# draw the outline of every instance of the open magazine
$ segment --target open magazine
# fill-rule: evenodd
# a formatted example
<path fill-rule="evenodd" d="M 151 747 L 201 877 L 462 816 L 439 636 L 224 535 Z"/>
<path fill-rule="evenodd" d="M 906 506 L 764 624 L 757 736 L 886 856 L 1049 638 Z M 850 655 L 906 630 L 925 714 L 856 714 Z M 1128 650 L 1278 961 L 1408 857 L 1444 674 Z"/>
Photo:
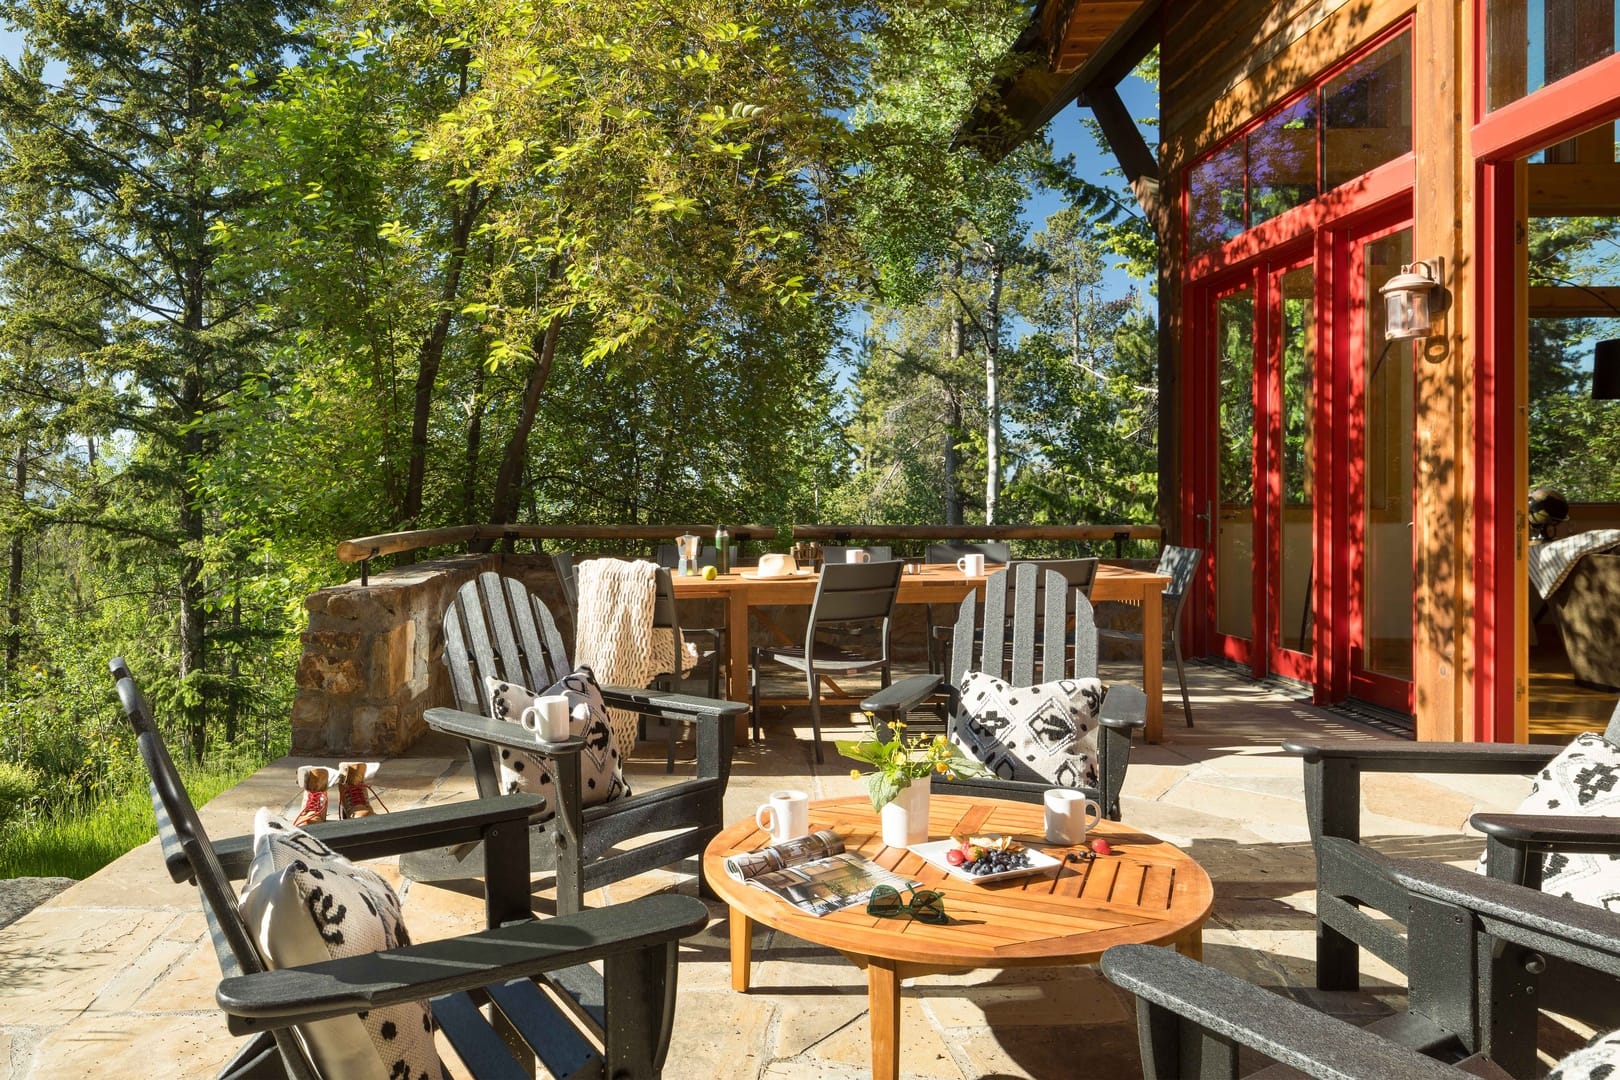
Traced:
<path fill-rule="evenodd" d="M 866 902 L 873 888 L 883 883 L 900 890 L 917 886 L 916 880 L 888 871 L 863 856 L 846 851 L 842 839 L 832 830 L 825 830 L 748 853 L 731 856 L 724 863 L 730 877 L 779 896 L 810 915 L 820 916 Z"/>

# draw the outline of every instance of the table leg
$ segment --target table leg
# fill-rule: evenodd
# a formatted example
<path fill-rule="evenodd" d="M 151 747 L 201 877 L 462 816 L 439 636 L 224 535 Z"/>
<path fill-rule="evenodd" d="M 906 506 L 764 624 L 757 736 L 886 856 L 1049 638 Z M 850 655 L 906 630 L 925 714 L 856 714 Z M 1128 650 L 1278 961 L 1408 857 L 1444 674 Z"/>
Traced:
<path fill-rule="evenodd" d="M 897 962 L 873 957 L 867 964 L 869 987 L 869 1008 L 872 1066 L 873 1080 L 896 1080 L 899 1073 L 900 994 L 901 982 Z"/>
<path fill-rule="evenodd" d="M 1202 926 L 1194 929 L 1189 936 L 1175 944 L 1176 950 L 1182 955 L 1201 962 L 1203 958 Z"/>
<path fill-rule="evenodd" d="M 733 990 L 745 993 L 750 989 L 752 935 L 755 922 L 736 908 L 731 907 L 729 917 L 731 978 Z"/>
<path fill-rule="evenodd" d="M 1163 696 L 1162 673 L 1163 652 L 1162 629 L 1162 595 L 1155 585 L 1147 591 L 1142 603 L 1143 633 L 1143 687 L 1147 700 L 1145 738 L 1148 743 L 1160 743 L 1163 738 Z"/>
<path fill-rule="evenodd" d="M 749 701 L 749 649 L 748 645 L 749 617 L 745 589 L 731 589 L 728 595 L 726 621 L 728 652 L 726 669 L 727 697 L 733 701 Z M 736 718 L 735 739 L 738 746 L 745 744 L 749 737 L 750 716 L 745 711 Z"/>

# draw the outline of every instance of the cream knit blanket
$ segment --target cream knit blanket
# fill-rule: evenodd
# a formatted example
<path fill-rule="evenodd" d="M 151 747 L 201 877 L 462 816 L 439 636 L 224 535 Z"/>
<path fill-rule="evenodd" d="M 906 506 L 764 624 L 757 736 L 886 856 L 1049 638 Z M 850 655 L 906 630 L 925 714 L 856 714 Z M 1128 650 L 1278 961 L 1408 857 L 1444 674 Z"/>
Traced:
<path fill-rule="evenodd" d="M 651 562 L 604 558 L 585 561 L 578 566 L 578 615 L 575 644 L 575 663 L 591 667 L 600 686 L 646 687 L 655 677 L 675 670 L 675 646 L 672 634 L 666 629 L 653 631 L 657 565 Z M 634 712 L 612 709 L 609 718 L 622 761 L 628 759 L 635 745 L 639 718 Z M 696 657 L 690 645 L 684 645 L 682 660 L 682 675 L 694 665 Z"/>

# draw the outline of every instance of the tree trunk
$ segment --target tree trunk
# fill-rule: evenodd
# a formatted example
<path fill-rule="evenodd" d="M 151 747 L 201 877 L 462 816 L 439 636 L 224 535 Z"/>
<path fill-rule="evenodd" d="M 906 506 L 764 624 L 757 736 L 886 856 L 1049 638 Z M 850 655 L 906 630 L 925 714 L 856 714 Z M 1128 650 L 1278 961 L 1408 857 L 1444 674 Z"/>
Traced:
<path fill-rule="evenodd" d="M 485 410 L 481 399 L 486 369 L 482 363 L 476 366 L 473 388 L 467 404 L 468 421 L 467 442 L 464 467 L 461 519 L 462 523 L 472 523 L 477 494 L 477 478 L 481 447 L 482 422 Z"/>
<path fill-rule="evenodd" d="M 963 511 L 959 475 L 960 461 L 958 447 L 962 421 L 959 397 L 948 383 L 942 383 L 947 402 L 947 420 L 943 432 L 943 453 L 945 497 L 944 501 L 945 523 L 951 525 L 962 524 Z M 948 329 L 948 359 L 947 372 L 956 373 L 963 355 L 965 328 L 959 304 L 953 291 L 950 303 L 950 319 Z M 960 259 L 953 265 L 953 275 L 960 277 Z"/>
<path fill-rule="evenodd" d="M 467 254 L 468 240 L 481 205 L 475 186 L 469 190 L 464 201 L 455 207 L 450 249 L 436 317 L 431 328 L 418 346 L 417 371 L 407 477 L 396 524 L 405 527 L 414 527 L 422 510 L 429 423 L 434 392 Z"/>
<path fill-rule="evenodd" d="M 179 583 L 180 680 L 183 688 L 180 709 L 193 761 L 201 761 L 206 745 L 207 696 L 199 680 L 191 687 L 184 686 L 189 677 L 203 674 L 205 659 L 205 619 L 203 565 L 199 553 L 203 542 L 205 517 L 201 501 L 192 484 L 184 483 L 180 491 L 180 535 L 186 551 L 182 554 Z M 183 381 L 182 402 L 187 416 L 201 416 L 200 381 L 195 373 L 189 373 Z M 184 435 L 185 473 L 188 477 L 203 453 L 203 438 L 200 429 L 193 428 Z"/>
<path fill-rule="evenodd" d="M 992 250 L 990 292 L 985 311 L 985 395 L 987 415 L 985 524 L 995 524 L 1000 492 L 1000 440 L 1001 420 L 999 394 L 999 349 L 1001 325 L 1000 299 L 1003 283 L 1003 263 L 1000 253 Z"/>
<path fill-rule="evenodd" d="M 506 523 L 512 520 L 518 508 L 521 475 L 527 452 L 527 443 L 536 418 L 541 395 L 549 378 L 560 329 L 560 316 L 553 316 L 543 334 L 537 358 L 526 383 L 520 414 L 506 445 L 491 503 L 491 522 Z"/>
<path fill-rule="evenodd" d="M 23 581 L 23 537 L 20 531 L 14 531 L 10 538 L 7 595 L 7 614 L 8 620 L 5 650 L 5 671 L 8 685 L 19 660 L 22 629 L 21 600 Z M 28 439 L 19 433 L 14 470 L 14 494 L 20 505 L 26 497 Z"/>

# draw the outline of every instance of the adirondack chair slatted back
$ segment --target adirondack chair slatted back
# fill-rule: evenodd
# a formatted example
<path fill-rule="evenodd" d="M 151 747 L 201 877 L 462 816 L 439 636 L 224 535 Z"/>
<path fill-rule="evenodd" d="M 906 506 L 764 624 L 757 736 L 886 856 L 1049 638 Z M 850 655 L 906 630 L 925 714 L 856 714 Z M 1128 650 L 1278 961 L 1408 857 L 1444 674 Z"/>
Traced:
<path fill-rule="evenodd" d="M 442 659 L 449 673 L 457 708 L 490 716 L 490 699 L 483 679 L 487 676 L 522 685 L 539 693 L 573 670 L 551 612 L 517 580 L 486 571 L 461 587 L 444 617 L 445 650 Z"/>
<path fill-rule="evenodd" d="M 217 856 L 163 740 L 147 703 L 121 657 L 109 662 L 122 706 L 135 735 L 138 749 L 149 776 L 149 785 L 165 867 L 177 883 L 194 882 L 202 899 L 209 933 L 224 978 L 260 973 L 267 970 L 241 916 L 237 895 Z M 316 1080 L 316 1073 L 289 1028 L 271 1033 L 295 1080 Z"/>
<path fill-rule="evenodd" d="M 1100 560 L 1095 558 L 1083 559 L 1050 559 L 1016 560 L 1008 564 L 1009 568 L 1021 565 L 1031 565 L 1043 571 L 1055 571 L 1062 575 L 1069 586 L 1081 590 L 1089 597 L 1094 584 Z M 1044 593 L 1046 576 L 1042 573 L 1037 580 L 1037 588 Z"/>
<path fill-rule="evenodd" d="M 1604 732 L 1604 739 L 1610 744 L 1620 748 L 1620 703 L 1618 701 Z"/>
<path fill-rule="evenodd" d="M 986 582 L 982 621 L 978 619 L 979 602 L 973 592 L 962 600 L 953 637 L 947 684 L 958 687 L 969 670 L 984 671 L 1020 687 L 1065 678 L 1095 677 L 1097 669 L 1097 642 L 1093 609 L 1084 592 L 1070 585 L 1061 573 L 1025 563 L 991 575 Z M 973 655 L 976 625 L 982 625 L 977 664 Z M 1067 664 L 1071 620 L 1073 637 L 1073 665 Z"/>

